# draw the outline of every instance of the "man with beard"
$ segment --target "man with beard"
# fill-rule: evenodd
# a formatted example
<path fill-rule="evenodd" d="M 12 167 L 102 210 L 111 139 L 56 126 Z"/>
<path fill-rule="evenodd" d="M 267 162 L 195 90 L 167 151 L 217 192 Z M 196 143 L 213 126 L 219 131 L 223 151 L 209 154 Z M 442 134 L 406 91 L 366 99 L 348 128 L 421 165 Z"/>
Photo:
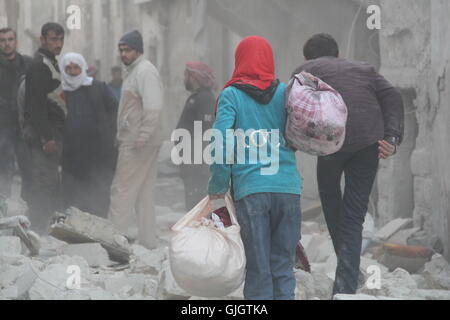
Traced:
<path fill-rule="evenodd" d="M 50 220 L 55 211 L 61 208 L 60 181 L 59 173 L 60 157 L 62 149 L 61 139 L 65 121 L 66 107 L 63 99 L 58 62 L 55 57 L 61 54 L 64 43 L 64 28 L 57 23 L 47 23 L 41 29 L 41 46 L 36 53 L 31 66 L 28 71 L 26 77 L 25 109 L 24 118 L 24 135 L 31 147 L 32 179 L 31 193 L 28 203 L 30 210 L 30 220 L 35 230 L 41 234 L 46 234 Z"/>
<path fill-rule="evenodd" d="M 156 227 L 156 219 L 154 209 L 154 187 L 157 177 L 157 160 L 162 141 L 161 130 L 163 99 L 163 92 L 159 72 L 153 64 L 144 58 L 143 40 L 139 31 L 135 30 L 124 35 L 119 43 L 119 49 L 122 60 L 126 67 L 126 73 L 122 89 L 122 95 L 118 112 L 118 119 L 117 138 L 119 146 L 119 153 L 116 171 L 111 190 L 111 201 L 109 213 L 109 217 L 119 230 L 132 239 L 138 239 L 139 244 L 149 249 L 157 248 Z M 134 234 L 133 222 L 135 215 L 137 219 L 138 235 Z"/>

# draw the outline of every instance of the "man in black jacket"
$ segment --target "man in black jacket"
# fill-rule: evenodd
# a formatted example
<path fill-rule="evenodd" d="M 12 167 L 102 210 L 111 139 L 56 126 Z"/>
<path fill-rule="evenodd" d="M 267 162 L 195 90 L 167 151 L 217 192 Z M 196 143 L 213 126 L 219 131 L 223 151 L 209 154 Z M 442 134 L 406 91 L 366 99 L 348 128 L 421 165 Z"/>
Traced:
<path fill-rule="evenodd" d="M 187 100 L 177 127 L 177 129 L 186 129 L 191 135 L 191 146 L 194 151 L 194 139 L 199 137 L 194 137 L 195 130 L 194 129 L 195 122 L 201 123 L 202 127 L 203 133 L 212 127 L 213 121 L 213 114 L 216 101 L 213 91 L 215 84 L 215 80 L 211 69 L 205 63 L 199 62 L 190 62 L 186 64 L 185 75 L 185 87 L 191 94 Z M 189 210 L 199 203 L 206 195 L 209 176 L 209 166 L 202 164 L 194 164 L 194 157 L 192 157 L 191 164 L 183 164 L 180 169 L 181 177 L 183 179 L 185 190 L 185 201 L 186 209 Z"/>
<path fill-rule="evenodd" d="M 16 32 L 10 28 L 0 29 L 0 155 L 0 193 L 9 198 L 11 192 L 12 180 L 14 173 L 14 153 L 18 163 L 22 178 L 22 196 L 25 200 L 25 190 L 29 185 L 29 158 L 27 155 L 26 149 L 21 137 L 18 123 L 17 104 L 17 95 L 20 79 L 25 73 L 31 62 L 31 58 L 27 56 L 22 55 L 17 52 L 17 39 Z"/>
<path fill-rule="evenodd" d="M 348 108 L 348 120 L 346 128 L 346 140 L 341 150 L 331 156 L 319 157 L 317 171 L 320 196 L 327 224 L 338 260 L 333 294 L 356 294 L 358 283 L 363 225 L 368 208 L 369 199 L 379 165 L 379 159 L 386 159 L 395 154 L 397 146 L 402 142 L 404 130 L 404 108 L 401 94 L 370 65 L 339 58 L 339 49 L 335 40 L 328 34 L 318 34 L 309 39 L 304 47 L 304 55 L 307 62 L 295 71 L 294 75 L 305 70 L 327 83 L 341 94 Z M 345 176 L 345 190 L 342 196 L 340 184 L 343 172 Z"/>
<path fill-rule="evenodd" d="M 59 168 L 61 151 L 61 138 L 64 125 L 66 110 L 65 103 L 63 99 L 58 63 L 55 57 L 61 53 L 64 43 L 64 29 L 57 23 L 47 23 L 42 28 L 40 41 L 41 45 L 35 56 L 26 76 L 25 112 L 24 116 L 25 120 L 24 127 L 25 134 L 31 146 L 32 162 L 32 184 L 30 200 L 28 204 L 30 209 L 30 220 L 35 230 L 41 234 L 45 234 L 52 215 L 61 207 Z"/>

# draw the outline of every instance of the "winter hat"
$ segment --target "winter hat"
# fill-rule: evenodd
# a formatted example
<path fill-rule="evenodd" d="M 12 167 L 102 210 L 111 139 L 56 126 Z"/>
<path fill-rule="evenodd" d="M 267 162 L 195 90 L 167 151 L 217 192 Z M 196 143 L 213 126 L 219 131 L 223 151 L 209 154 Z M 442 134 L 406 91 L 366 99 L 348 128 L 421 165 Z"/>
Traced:
<path fill-rule="evenodd" d="M 125 34 L 120 40 L 119 45 L 127 45 L 131 48 L 141 53 L 144 53 L 143 44 L 143 40 L 142 36 L 140 32 L 136 30 L 135 30 Z"/>

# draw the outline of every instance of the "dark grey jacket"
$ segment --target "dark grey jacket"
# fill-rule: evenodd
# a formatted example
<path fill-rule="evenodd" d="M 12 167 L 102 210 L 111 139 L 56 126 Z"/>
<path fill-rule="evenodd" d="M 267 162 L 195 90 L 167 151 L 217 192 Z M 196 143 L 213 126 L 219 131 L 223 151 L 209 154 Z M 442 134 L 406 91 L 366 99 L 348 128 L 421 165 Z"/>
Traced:
<path fill-rule="evenodd" d="M 16 128 L 18 123 L 17 124 L 18 117 L 16 107 L 17 95 L 19 80 L 31 64 L 31 57 L 21 55 L 17 53 L 15 59 L 12 61 L 8 61 L 0 56 L 0 126 L 4 127 L 7 126 L 11 128 Z"/>
<path fill-rule="evenodd" d="M 384 77 L 379 74 L 373 66 L 360 62 L 353 62 L 345 59 L 330 57 L 323 57 L 318 59 L 308 61 L 296 70 L 294 74 L 305 71 L 310 73 L 327 83 L 341 94 L 348 108 L 349 114 L 347 125 L 346 140 L 341 151 L 346 152 L 353 152 L 358 151 L 388 137 L 395 137 L 402 141 L 404 133 L 404 107 L 401 95 Z"/>

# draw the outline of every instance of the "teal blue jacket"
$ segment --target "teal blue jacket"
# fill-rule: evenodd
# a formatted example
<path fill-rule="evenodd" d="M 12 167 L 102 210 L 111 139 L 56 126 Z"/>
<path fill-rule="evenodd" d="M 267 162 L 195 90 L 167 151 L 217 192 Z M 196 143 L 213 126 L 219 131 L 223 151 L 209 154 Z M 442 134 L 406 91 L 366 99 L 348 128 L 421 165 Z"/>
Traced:
<path fill-rule="evenodd" d="M 211 176 L 208 187 L 208 193 L 212 195 L 225 194 L 229 189 L 231 180 L 233 185 L 234 200 L 238 201 L 247 196 L 257 193 L 286 193 L 300 195 L 302 188 L 302 179 L 298 171 L 295 152 L 288 147 L 284 137 L 287 115 L 285 108 L 285 84 L 281 83 L 278 87 L 272 101 L 266 105 L 260 104 L 244 92 L 234 87 L 229 87 L 224 90 L 219 98 L 217 116 L 213 128 L 221 132 L 223 139 L 221 161 L 215 161 L 210 167 Z M 246 135 L 233 135 L 226 130 L 230 129 L 247 131 Z M 221 155 L 216 150 L 212 148 L 211 156 Z"/>

